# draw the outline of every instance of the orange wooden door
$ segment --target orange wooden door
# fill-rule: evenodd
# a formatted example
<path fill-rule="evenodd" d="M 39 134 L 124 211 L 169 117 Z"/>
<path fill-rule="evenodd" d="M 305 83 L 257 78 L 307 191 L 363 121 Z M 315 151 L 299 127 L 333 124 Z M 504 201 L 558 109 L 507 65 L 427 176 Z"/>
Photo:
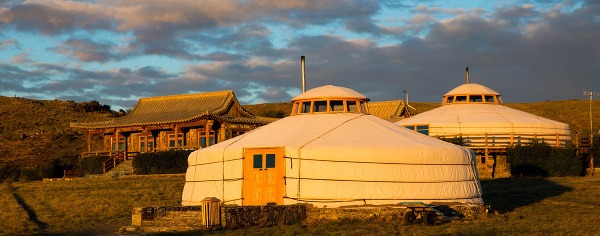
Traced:
<path fill-rule="evenodd" d="M 243 195 L 243 205 L 265 205 L 266 203 L 273 202 L 279 205 L 283 204 L 283 199 L 284 183 L 283 179 L 284 171 L 284 163 L 283 159 L 284 153 L 283 148 L 258 148 L 254 149 L 246 149 L 244 155 L 244 172 Z"/>

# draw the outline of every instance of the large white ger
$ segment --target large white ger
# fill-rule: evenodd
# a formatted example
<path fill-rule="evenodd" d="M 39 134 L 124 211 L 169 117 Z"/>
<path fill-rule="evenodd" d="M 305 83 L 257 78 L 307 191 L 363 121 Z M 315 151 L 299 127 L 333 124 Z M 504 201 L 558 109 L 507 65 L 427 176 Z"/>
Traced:
<path fill-rule="evenodd" d="M 465 146 L 475 149 L 503 149 L 509 146 L 534 140 L 545 142 L 553 146 L 564 147 L 571 139 L 570 129 L 568 124 L 555 121 L 504 106 L 499 93 L 485 86 L 468 82 L 468 69 L 467 71 L 467 83 L 454 88 L 443 96 L 441 107 L 395 122 L 397 124 L 430 136 L 447 138 L 462 137 L 465 142 Z"/>
<path fill-rule="evenodd" d="M 311 203 L 317 206 L 337 207 L 346 205 L 379 204 L 395 204 L 408 201 L 439 202 L 483 203 L 473 151 L 420 134 L 368 114 L 367 97 L 350 89 L 328 85 L 310 90 L 294 98 L 292 115 L 237 137 L 194 152 L 190 156 L 182 198 L 182 205 L 199 205 L 205 197 L 217 197 L 227 204 L 250 205 L 262 205 L 272 202 L 279 204 Z"/>

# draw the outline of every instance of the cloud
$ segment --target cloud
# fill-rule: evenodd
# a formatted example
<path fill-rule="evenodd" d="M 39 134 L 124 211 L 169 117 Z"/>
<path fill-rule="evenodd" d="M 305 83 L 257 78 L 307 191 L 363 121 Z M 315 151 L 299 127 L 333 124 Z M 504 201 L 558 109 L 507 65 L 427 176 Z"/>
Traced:
<path fill-rule="evenodd" d="M 0 21 L 5 26 L 9 24 L 24 32 L 33 32 L 37 31 L 49 35 L 54 35 L 70 31 L 83 29 L 87 30 L 110 29 L 112 25 L 112 21 L 104 6 L 88 2 L 60 1 L 27 1 L 20 4 L 14 4 L 14 2 L 7 7 L 0 8 Z"/>
<path fill-rule="evenodd" d="M 17 48 L 17 49 L 21 47 L 19 43 L 15 40 L 13 39 L 8 39 L 0 41 L 0 50 L 5 50 L 9 48 Z"/>
<path fill-rule="evenodd" d="M 349 1 L 340 2 L 306 1 L 222 1 L 134 1 L 56 2 L 36 1 L 0 3 L 0 25 L 3 29 L 50 35 L 59 43 L 48 50 L 74 60 L 57 63 L 28 61 L 35 56 L 29 51 L 14 55 L 11 60 L 15 65 L 0 62 L 0 77 L 3 92 L 81 101 L 98 100 L 111 106 L 132 107 L 139 97 L 232 89 L 243 103 L 289 101 L 300 88 L 300 55 L 307 55 L 307 88 L 330 84 L 345 86 L 356 90 L 375 100 L 401 99 L 403 90 L 408 91 L 412 101 L 439 101 L 443 94 L 464 82 L 464 67 L 470 66 L 471 82 L 483 84 L 502 93 L 505 101 L 527 101 L 578 98 L 581 91 L 600 86 L 597 76 L 600 63 L 600 4 L 589 1 L 575 7 L 566 3 L 548 3 L 551 7 L 541 6 L 530 0 L 533 5 L 498 5 L 493 8 L 460 9 L 437 6 L 410 6 L 403 2 Z M 156 55 L 176 58 L 182 71 L 171 72 L 155 64 L 135 66 L 85 67 L 90 63 L 108 64 L 143 55 Z M 382 7 L 408 8 L 413 15 L 384 26 L 377 16 Z M 16 39 L 0 41 L 0 49 L 21 47 Z M 331 28 L 330 33 L 312 32 L 317 27 Z M 391 36 L 396 38 L 383 44 L 380 39 Z"/>
<path fill-rule="evenodd" d="M 62 54 L 66 56 L 75 58 L 83 62 L 99 62 L 103 63 L 112 60 L 117 60 L 122 59 L 127 57 L 127 55 L 117 52 L 117 45 L 107 42 L 96 42 L 89 39 L 82 39 L 72 38 L 62 42 L 59 46 L 50 49 L 53 51 Z"/>
<path fill-rule="evenodd" d="M 24 64 L 33 62 L 34 61 L 30 59 L 30 54 L 25 52 L 24 52 L 16 55 L 11 58 L 11 62 L 15 64 Z"/>

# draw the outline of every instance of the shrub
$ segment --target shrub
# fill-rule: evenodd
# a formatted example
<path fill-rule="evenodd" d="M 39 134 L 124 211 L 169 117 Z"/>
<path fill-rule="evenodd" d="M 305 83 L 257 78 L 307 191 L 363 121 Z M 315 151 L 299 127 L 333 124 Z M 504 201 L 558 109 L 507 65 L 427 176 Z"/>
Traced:
<path fill-rule="evenodd" d="M 104 161 L 108 159 L 110 157 L 106 156 L 99 155 L 95 155 L 93 156 L 89 156 L 81 159 L 80 163 L 79 164 L 79 169 L 80 175 L 93 174 L 103 174 L 102 163 Z"/>
<path fill-rule="evenodd" d="M 151 174 L 164 174 L 185 173 L 187 169 L 188 165 L 188 157 L 192 150 L 170 150 L 167 151 L 143 153 L 135 157 L 133 161 L 134 174 L 144 175 Z"/>
<path fill-rule="evenodd" d="M 563 148 L 552 147 L 547 144 L 540 142 L 533 142 L 525 145 L 518 145 L 512 148 L 507 149 L 506 153 L 508 162 L 510 163 L 510 171 L 513 176 L 539 176 L 543 177 L 556 176 L 583 176 L 585 168 L 585 162 L 583 156 L 577 154 L 576 148 L 571 146 Z"/>
<path fill-rule="evenodd" d="M 9 182 L 16 181 L 19 179 L 21 173 L 21 169 L 18 164 L 13 163 L 9 163 L 4 165 L 0 166 L 0 179 L 3 181 Z"/>
<path fill-rule="evenodd" d="M 464 140 L 465 139 L 461 136 L 457 137 L 447 138 L 443 137 L 439 137 L 437 138 L 443 141 L 451 143 L 457 145 L 461 146 L 465 144 Z"/>

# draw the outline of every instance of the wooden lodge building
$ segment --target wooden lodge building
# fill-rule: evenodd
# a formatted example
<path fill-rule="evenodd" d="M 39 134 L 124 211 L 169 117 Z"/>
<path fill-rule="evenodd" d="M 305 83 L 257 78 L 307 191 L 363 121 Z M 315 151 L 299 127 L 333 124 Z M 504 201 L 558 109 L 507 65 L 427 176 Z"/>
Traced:
<path fill-rule="evenodd" d="M 257 117 L 242 108 L 231 90 L 222 91 L 141 98 L 130 113 L 123 117 L 116 118 L 107 122 L 87 123 L 71 123 L 71 127 L 86 129 L 88 144 L 88 151 L 81 156 L 92 155 L 104 155 L 111 156 L 119 154 L 121 158 L 134 156 L 139 153 L 179 149 L 200 149 L 239 135 L 255 128 L 269 123 L 275 119 Z M 102 136 L 103 144 L 103 150 L 91 150 L 92 137 L 96 135 Z"/>

